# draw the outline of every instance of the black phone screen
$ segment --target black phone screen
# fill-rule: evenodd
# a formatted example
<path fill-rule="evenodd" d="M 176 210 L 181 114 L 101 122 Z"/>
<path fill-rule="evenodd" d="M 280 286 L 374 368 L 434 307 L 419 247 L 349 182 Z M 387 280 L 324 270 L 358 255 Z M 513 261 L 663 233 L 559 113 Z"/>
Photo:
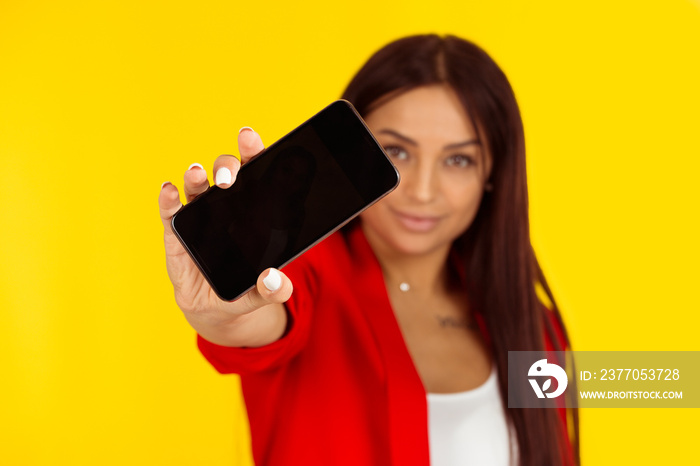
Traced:
<path fill-rule="evenodd" d="M 264 151 L 242 167 L 233 186 L 225 190 L 214 186 L 179 211 L 172 219 L 173 229 L 217 294 L 224 300 L 235 300 L 255 285 L 258 275 L 268 267 L 281 268 L 323 238 L 340 227 L 377 200 L 395 188 L 398 183 L 398 173 L 353 107 L 346 101 L 339 100 L 330 105 Z"/>

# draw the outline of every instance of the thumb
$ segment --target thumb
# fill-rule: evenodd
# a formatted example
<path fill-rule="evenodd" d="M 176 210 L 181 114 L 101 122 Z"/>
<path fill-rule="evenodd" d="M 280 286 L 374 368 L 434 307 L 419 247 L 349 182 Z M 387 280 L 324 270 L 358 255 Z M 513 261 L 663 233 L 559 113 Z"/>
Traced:
<path fill-rule="evenodd" d="M 281 304 L 287 301 L 291 297 L 293 290 L 293 286 L 291 281 L 285 274 L 274 268 L 271 268 L 264 271 L 259 276 L 255 287 L 247 293 L 236 302 L 237 306 L 236 313 L 248 313 L 270 304 Z"/>

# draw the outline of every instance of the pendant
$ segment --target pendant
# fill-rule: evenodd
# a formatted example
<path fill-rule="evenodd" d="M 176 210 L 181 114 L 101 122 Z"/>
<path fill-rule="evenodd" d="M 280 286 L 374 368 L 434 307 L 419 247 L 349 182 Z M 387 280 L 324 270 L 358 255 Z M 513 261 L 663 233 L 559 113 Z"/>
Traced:
<path fill-rule="evenodd" d="M 402 292 L 406 292 L 410 290 L 410 286 L 408 283 L 404 282 L 402 282 L 401 284 L 400 282 L 399 288 Z"/>

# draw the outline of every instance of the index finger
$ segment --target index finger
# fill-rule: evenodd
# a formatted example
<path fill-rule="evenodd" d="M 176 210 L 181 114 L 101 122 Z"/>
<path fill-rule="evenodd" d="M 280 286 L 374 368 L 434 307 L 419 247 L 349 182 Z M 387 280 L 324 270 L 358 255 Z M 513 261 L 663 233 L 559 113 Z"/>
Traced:
<path fill-rule="evenodd" d="M 259 135 L 251 127 L 244 127 L 239 130 L 238 143 L 242 163 L 245 164 L 258 154 L 264 149 L 264 145 Z"/>
<path fill-rule="evenodd" d="M 246 163 L 263 150 L 264 146 L 260 137 L 251 127 L 244 127 L 239 130 L 238 143 L 240 155 L 240 159 L 232 155 L 220 155 L 215 162 L 214 167 L 215 184 L 222 188 L 228 188 L 234 183 L 241 165 Z"/>

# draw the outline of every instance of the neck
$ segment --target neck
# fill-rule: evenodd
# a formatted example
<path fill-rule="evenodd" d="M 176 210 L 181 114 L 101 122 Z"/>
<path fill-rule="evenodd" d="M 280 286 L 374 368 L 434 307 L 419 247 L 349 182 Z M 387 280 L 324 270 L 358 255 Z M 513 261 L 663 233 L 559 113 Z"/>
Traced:
<path fill-rule="evenodd" d="M 407 254 L 399 252 L 391 248 L 377 235 L 362 224 L 362 227 L 366 238 L 373 250 L 381 267 L 388 288 L 392 290 L 398 290 L 401 283 L 407 283 L 410 287 L 410 293 L 416 296 L 425 296 L 448 293 L 449 287 L 449 276 L 447 262 L 450 249 L 450 244 L 422 254 Z"/>

